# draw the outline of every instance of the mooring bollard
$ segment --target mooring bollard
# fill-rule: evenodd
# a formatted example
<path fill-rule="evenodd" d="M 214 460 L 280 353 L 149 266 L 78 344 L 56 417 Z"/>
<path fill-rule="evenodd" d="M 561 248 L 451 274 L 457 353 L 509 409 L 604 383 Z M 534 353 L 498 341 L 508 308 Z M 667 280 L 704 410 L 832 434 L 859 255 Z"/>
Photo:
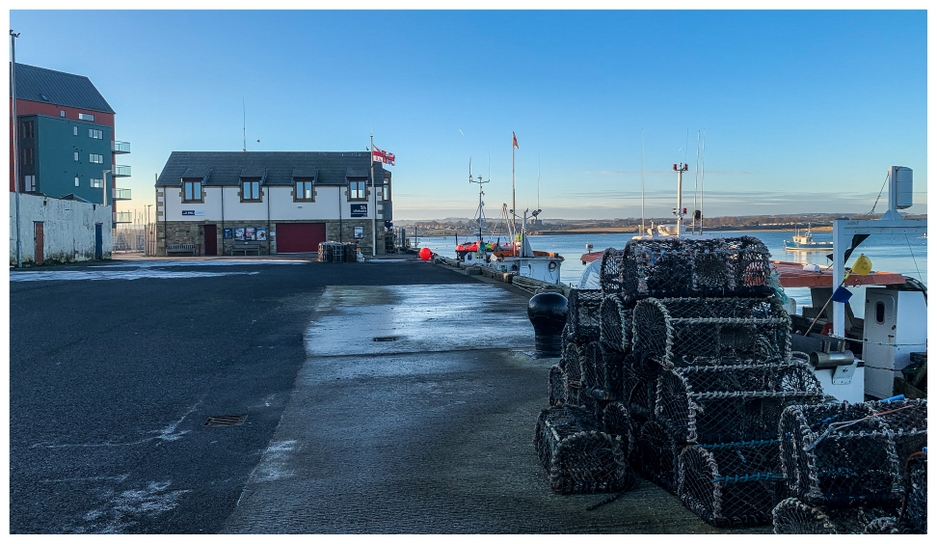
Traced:
<path fill-rule="evenodd" d="M 527 312 L 535 332 L 535 339 L 536 357 L 560 357 L 562 342 L 562 332 L 568 315 L 568 299 L 561 294 L 553 292 L 547 292 L 534 295 L 528 302 Z"/>

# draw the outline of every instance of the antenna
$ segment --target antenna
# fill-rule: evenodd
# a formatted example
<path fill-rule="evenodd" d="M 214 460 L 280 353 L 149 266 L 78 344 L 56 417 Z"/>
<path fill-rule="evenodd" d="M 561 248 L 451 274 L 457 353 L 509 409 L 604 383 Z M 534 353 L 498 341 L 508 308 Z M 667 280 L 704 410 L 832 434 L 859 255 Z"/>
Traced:
<path fill-rule="evenodd" d="M 242 101 L 243 123 L 243 151 L 245 152 L 247 151 L 246 146 L 246 103 L 244 98 L 242 96 Z"/>
<path fill-rule="evenodd" d="M 700 171 L 700 143 L 701 133 L 698 129 L 697 156 L 696 161 L 695 183 L 694 190 L 694 212 L 692 222 L 693 233 L 696 234 L 697 224 L 697 214 L 698 206 L 697 199 Z"/>
<path fill-rule="evenodd" d="M 644 167 L 644 129 L 642 129 L 642 133 L 641 148 L 642 152 L 641 163 L 642 172 L 641 170 L 642 190 L 642 215 L 641 232 L 641 236 L 646 235 L 645 224 L 645 190 Z"/>
<path fill-rule="evenodd" d="M 484 180 L 480 174 L 477 179 L 472 178 L 471 165 L 471 158 L 470 156 L 469 167 L 469 183 L 477 183 L 479 186 L 479 205 L 476 213 L 478 226 L 478 239 L 480 243 L 483 239 L 484 215 L 483 204 L 483 196 L 484 194 L 482 185 L 490 182 L 490 179 Z"/>

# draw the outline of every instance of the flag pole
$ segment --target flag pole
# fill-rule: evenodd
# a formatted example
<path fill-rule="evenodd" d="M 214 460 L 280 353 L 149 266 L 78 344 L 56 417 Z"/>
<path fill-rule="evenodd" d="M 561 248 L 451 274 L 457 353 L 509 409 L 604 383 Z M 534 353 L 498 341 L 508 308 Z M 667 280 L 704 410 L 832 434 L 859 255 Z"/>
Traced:
<path fill-rule="evenodd" d="M 516 203 L 515 180 L 515 148 L 516 136 L 514 132 L 512 132 L 512 211 L 511 209 L 512 217 L 512 227 L 516 237 Z M 516 244 L 515 249 L 516 251 Z"/>
<path fill-rule="evenodd" d="M 373 200 L 374 206 L 372 212 L 372 256 L 376 256 L 376 210 L 377 212 L 376 203 L 376 186 L 374 176 L 373 130 L 370 135 L 370 150 L 369 155 L 372 186 Z"/>

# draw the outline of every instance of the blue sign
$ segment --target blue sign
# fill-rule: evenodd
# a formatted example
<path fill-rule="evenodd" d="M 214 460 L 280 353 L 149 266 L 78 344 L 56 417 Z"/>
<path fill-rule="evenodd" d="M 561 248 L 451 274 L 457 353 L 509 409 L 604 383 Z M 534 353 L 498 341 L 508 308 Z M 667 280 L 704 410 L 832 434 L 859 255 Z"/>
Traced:
<path fill-rule="evenodd" d="M 368 213 L 368 204 L 364 203 L 365 204 L 351 204 L 351 217 L 367 217 Z"/>
<path fill-rule="evenodd" d="M 195 210 L 182 210 L 182 214 L 183 216 L 192 215 L 194 216 L 195 214 Z"/>

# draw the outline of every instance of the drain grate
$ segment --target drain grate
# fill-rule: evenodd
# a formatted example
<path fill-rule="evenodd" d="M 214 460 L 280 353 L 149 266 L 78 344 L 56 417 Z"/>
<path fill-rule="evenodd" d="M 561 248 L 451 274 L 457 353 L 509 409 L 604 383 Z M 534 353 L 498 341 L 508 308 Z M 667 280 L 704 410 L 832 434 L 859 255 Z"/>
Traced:
<path fill-rule="evenodd" d="M 399 338 L 395 336 L 383 336 L 381 337 L 375 337 L 374 336 L 373 341 L 378 342 L 388 342 L 395 341 Z"/>
<path fill-rule="evenodd" d="M 230 416 L 216 416 L 208 418 L 204 425 L 207 426 L 229 426 L 242 424 L 246 419 L 247 415 L 232 415 Z"/>

